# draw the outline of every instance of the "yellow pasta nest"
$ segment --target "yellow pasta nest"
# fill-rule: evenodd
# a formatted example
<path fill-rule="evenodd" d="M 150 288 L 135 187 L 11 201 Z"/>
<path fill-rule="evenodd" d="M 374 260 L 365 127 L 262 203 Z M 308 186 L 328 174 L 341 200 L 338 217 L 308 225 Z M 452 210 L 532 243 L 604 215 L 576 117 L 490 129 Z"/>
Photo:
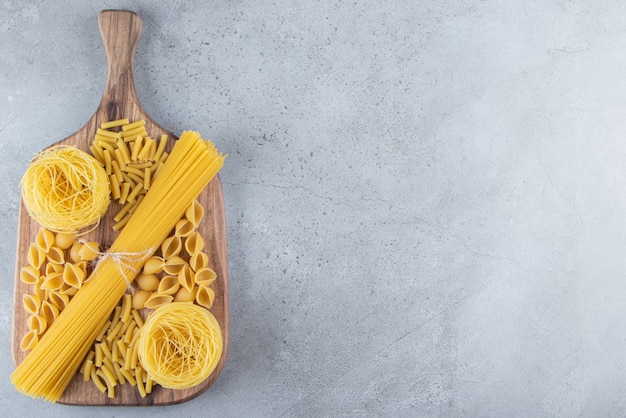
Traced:
<path fill-rule="evenodd" d="M 190 388 L 204 381 L 213 371 L 216 367 L 222 354 L 223 345 L 222 336 L 219 324 L 214 316 L 206 309 L 188 302 L 174 302 L 163 305 L 150 315 L 141 329 L 138 345 L 138 354 L 141 364 L 154 381 L 167 388 L 176 389 L 183 389 Z"/>
<path fill-rule="evenodd" d="M 49 230 L 57 232 L 72 233 L 91 225 L 96 224 L 105 213 L 110 202 L 110 191 L 109 180 L 104 169 L 95 158 L 75 147 L 69 146 L 56 146 L 42 152 L 33 160 L 21 180 L 22 198 L 26 208 L 32 218 Z"/>

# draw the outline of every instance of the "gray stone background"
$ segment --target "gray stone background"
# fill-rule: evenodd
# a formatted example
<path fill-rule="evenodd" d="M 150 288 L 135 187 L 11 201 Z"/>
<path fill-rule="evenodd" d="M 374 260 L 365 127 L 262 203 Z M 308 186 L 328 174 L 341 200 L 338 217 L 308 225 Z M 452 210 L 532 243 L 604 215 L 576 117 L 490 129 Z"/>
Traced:
<path fill-rule="evenodd" d="M 417 416 L 433 417 L 626 416 L 626 279 L 626 6 L 621 1 L 349 1 L 137 1 L 3 1 L 0 6 L 0 176 L 2 180 L 0 270 L 3 283 L 0 292 L 0 416 L 229 416 L 252 417 L 305 416 Z M 98 106 L 106 74 L 106 59 L 97 26 L 97 13 L 105 8 L 126 8 L 140 13 L 145 25 L 136 53 L 136 84 L 143 107 L 156 121 L 173 131 L 198 130 L 230 155 L 222 172 L 228 227 L 231 320 L 229 360 L 216 384 L 198 398 L 177 406 L 146 409 L 69 407 L 32 400 L 17 393 L 9 382 L 11 318 L 19 180 L 30 158 L 40 149 L 79 129 Z"/>

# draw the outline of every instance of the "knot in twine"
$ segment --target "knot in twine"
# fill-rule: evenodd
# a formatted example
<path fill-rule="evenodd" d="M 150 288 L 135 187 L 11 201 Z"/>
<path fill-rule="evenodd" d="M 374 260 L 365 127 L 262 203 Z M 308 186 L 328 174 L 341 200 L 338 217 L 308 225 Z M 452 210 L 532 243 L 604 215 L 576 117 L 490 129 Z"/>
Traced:
<path fill-rule="evenodd" d="M 116 265 L 120 273 L 126 282 L 129 289 L 132 289 L 131 284 L 134 277 L 130 279 L 127 274 L 126 270 L 130 270 L 136 275 L 141 271 L 135 267 L 135 264 L 139 262 L 147 261 L 155 251 L 155 248 L 149 248 L 145 250 L 136 252 L 117 252 L 105 251 L 103 252 L 95 250 L 95 252 L 98 256 L 94 262 L 97 264 L 107 259 L 112 260 Z M 88 243 L 80 238 L 78 241 L 83 245 Z"/>

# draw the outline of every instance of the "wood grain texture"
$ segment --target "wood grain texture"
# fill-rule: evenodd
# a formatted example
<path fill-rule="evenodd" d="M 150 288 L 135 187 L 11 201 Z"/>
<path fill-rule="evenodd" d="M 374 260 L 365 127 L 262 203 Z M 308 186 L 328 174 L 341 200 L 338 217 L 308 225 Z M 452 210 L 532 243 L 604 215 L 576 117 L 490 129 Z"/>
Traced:
<path fill-rule="evenodd" d="M 117 386 L 115 398 L 111 399 L 99 392 L 92 382 L 82 382 L 82 376 L 76 375 L 59 402 L 67 404 L 86 405 L 162 405 L 184 402 L 202 393 L 214 383 L 224 366 L 228 351 L 228 331 L 229 327 L 227 246 L 223 197 L 220 179 L 217 175 L 197 198 L 205 210 L 205 216 L 198 229 L 205 241 L 205 251 L 209 257 L 209 265 L 219 276 L 212 286 L 217 295 L 211 311 L 220 323 L 224 342 L 223 355 L 215 371 L 201 384 L 193 388 L 184 390 L 169 390 L 156 385 L 152 393 L 145 398 L 140 397 L 137 389 L 128 384 Z M 146 130 L 154 139 L 165 133 L 169 137 L 168 152 L 172 148 L 177 137 L 159 125 L 146 114 L 139 102 L 134 83 L 134 51 L 140 36 L 142 27 L 141 18 L 132 11 L 106 10 L 99 13 L 98 22 L 108 60 L 108 75 L 102 99 L 94 115 L 79 131 L 52 145 L 73 145 L 88 152 L 96 130 L 102 122 L 128 117 L 131 121 L 142 119 L 146 120 Z M 33 242 L 40 227 L 30 216 L 22 203 L 20 207 L 17 242 L 14 296 L 12 350 L 15 366 L 28 355 L 19 348 L 22 337 L 27 331 L 27 315 L 22 306 L 22 295 L 32 290 L 19 279 L 19 269 L 27 264 L 27 253 L 29 245 Z M 112 228 L 114 215 L 122 205 L 113 203 L 97 229 L 84 236 L 86 240 L 100 242 L 104 248 L 108 248 L 118 235 Z"/>

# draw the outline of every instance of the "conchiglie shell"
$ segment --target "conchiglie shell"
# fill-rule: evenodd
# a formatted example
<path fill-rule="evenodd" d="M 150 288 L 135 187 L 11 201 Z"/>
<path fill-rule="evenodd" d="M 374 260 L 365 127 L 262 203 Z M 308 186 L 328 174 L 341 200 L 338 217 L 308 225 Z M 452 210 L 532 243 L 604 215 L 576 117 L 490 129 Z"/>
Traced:
<path fill-rule="evenodd" d="M 172 236 L 165 239 L 161 246 L 161 252 L 164 259 L 167 260 L 177 255 L 181 252 L 182 248 L 182 241 L 180 237 L 176 236 Z"/>
<path fill-rule="evenodd" d="M 20 343 L 20 348 L 24 351 L 31 350 L 37 345 L 38 341 L 38 335 L 37 330 L 31 330 L 25 334 Z"/>
<path fill-rule="evenodd" d="M 185 216 L 194 226 L 196 228 L 197 228 L 204 215 L 204 210 L 201 204 L 195 199 L 186 211 Z"/>
<path fill-rule="evenodd" d="M 85 242 L 80 248 L 78 252 L 79 259 L 82 261 L 89 261 L 93 260 L 97 258 L 99 253 L 99 242 Z"/>
<path fill-rule="evenodd" d="M 20 268 L 20 280 L 24 283 L 30 285 L 36 284 L 39 279 L 40 275 L 40 270 L 30 265 Z"/>
<path fill-rule="evenodd" d="M 27 255 L 27 260 L 29 265 L 37 269 L 41 268 L 42 265 L 46 259 L 45 252 L 39 248 L 36 244 L 32 243 L 29 248 Z"/>
<path fill-rule="evenodd" d="M 193 255 L 192 255 L 190 259 L 189 264 L 193 270 L 197 272 L 199 270 L 202 268 L 206 267 L 208 264 L 208 255 L 203 252 L 199 252 Z"/>
<path fill-rule="evenodd" d="M 59 272 L 63 272 L 64 266 L 63 264 L 51 263 L 47 263 L 45 267 L 45 275 L 49 275 L 50 274 Z"/>
<path fill-rule="evenodd" d="M 22 298 L 24 310 L 30 314 L 38 314 L 40 309 L 41 303 L 41 299 L 37 295 L 29 294 L 24 294 Z"/>
<path fill-rule="evenodd" d="M 32 315 L 28 317 L 27 322 L 28 329 L 37 331 L 37 334 L 40 335 L 44 333 L 47 328 L 48 324 L 45 318 L 41 315 Z"/>
<path fill-rule="evenodd" d="M 46 290 L 42 287 L 45 280 L 45 276 L 41 276 L 35 284 L 33 288 L 33 291 L 36 296 L 41 300 L 45 300 L 46 298 Z"/>
<path fill-rule="evenodd" d="M 54 305 L 53 303 L 46 301 L 44 301 L 41 306 L 41 314 L 45 319 L 48 324 L 52 324 L 56 318 L 57 318 L 60 312 L 59 308 Z"/>
<path fill-rule="evenodd" d="M 50 248 L 46 254 L 46 257 L 49 262 L 55 264 L 62 264 L 65 262 L 64 253 L 60 248 L 56 247 L 50 247 Z"/>
<path fill-rule="evenodd" d="M 57 290 L 61 289 L 62 285 L 64 284 L 63 273 L 56 272 L 48 275 L 44 277 L 43 283 L 41 284 L 41 288 L 45 290 Z"/>
<path fill-rule="evenodd" d="M 69 296 L 74 296 L 78 291 L 78 289 L 74 287 L 69 285 L 64 282 L 60 289 L 59 288 L 60 293 L 65 294 Z"/>
<path fill-rule="evenodd" d="M 214 281 L 216 279 L 217 275 L 213 270 L 207 267 L 204 267 L 195 272 L 195 283 L 201 286 L 209 287 Z"/>
<path fill-rule="evenodd" d="M 144 306 L 145 308 L 156 309 L 161 306 L 165 304 L 170 303 L 175 298 L 171 295 L 166 295 L 154 293 L 145 301 Z"/>
<path fill-rule="evenodd" d="M 173 295 L 177 292 L 180 287 L 179 279 L 175 276 L 166 276 L 161 279 L 158 288 L 157 293 L 160 295 Z"/>
<path fill-rule="evenodd" d="M 68 285 L 77 289 L 81 288 L 85 278 L 85 273 L 80 267 L 75 265 L 71 263 L 66 263 L 64 268 L 63 275 L 63 281 Z"/>
<path fill-rule="evenodd" d="M 81 261 L 79 253 L 82 247 L 81 243 L 77 241 L 74 241 L 71 246 L 70 253 L 70 260 L 76 263 Z"/>
<path fill-rule="evenodd" d="M 37 234 L 35 241 L 36 245 L 44 252 L 48 252 L 50 248 L 54 245 L 55 239 L 54 233 L 44 228 L 42 228 Z"/>
<path fill-rule="evenodd" d="M 200 252 L 204 249 L 205 245 L 204 239 L 202 237 L 199 232 L 196 231 L 188 236 L 185 240 L 185 248 L 188 254 L 192 256 Z"/>
<path fill-rule="evenodd" d="M 65 250 L 66 249 L 70 248 L 74 243 L 76 241 L 77 235 L 76 233 L 57 233 L 55 237 L 54 244 L 57 247 Z"/>
<path fill-rule="evenodd" d="M 144 307 L 146 300 L 153 294 L 149 291 L 143 290 L 139 290 L 134 293 L 132 297 L 132 308 L 137 310 L 145 308 Z"/>
<path fill-rule="evenodd" d="M 154 274 L 139 274 L 135 279 L 135 281 L 141 290 L 154 291 L 158 289 L 159 285 L 159 278 Z"/>
<path fill-rule="evenodd" d="M 166 261 L 163 267 L 163 271 L 170 275 L 177 275 L 187 263 L 185 260 L 178 256 L 174 256 Z"/>
<path fill-rule="evenodd" d="M 48 295 L 48 300 L 61 311 L 62 310 L 64 309 L 69 302 L 69 296 L 66 294 L 64 294 L 59 291 L 50 291 Z"/>
<path fill-rule="evenodd" d="M 195 287 L 190 291 L 183 287 L 181 287 L 176 294 L 176 295 L 174 299 L 175 302 L 192 302 L 195 300 L 198 287 Z"/>
<path fill-rule="evenodd" d="M 182 287 L 186 289 L 191 292 L 195 284 L 194 279 L 194 273 L 189 265 L 185 264 L 181 270 L 178 275 L 178 281 Z"/>
<path fill-rule="evenodd" d="M 195 231 L 195 226 L 188 219 L 184 218 L 177 222 L 175 228 L 175 232 L 174 234 L 179 237 L 186 237 L 188 236 Z"/>
<path fill-rule="evenodd" d="M 199 286 L 196 296 L 196 301 L 198 304 L 207 308 L 211 308 L 215 297 L 215 292 L 209 287 L 203 286 Z"/>
<path fill-rule="evenodd" d="M 162 258 L 158 257 L 150 257 L 144 265 L 143 269 L 143 273 L 146 274 L 157 274 L 163 271 L 164 261 Z"/>

